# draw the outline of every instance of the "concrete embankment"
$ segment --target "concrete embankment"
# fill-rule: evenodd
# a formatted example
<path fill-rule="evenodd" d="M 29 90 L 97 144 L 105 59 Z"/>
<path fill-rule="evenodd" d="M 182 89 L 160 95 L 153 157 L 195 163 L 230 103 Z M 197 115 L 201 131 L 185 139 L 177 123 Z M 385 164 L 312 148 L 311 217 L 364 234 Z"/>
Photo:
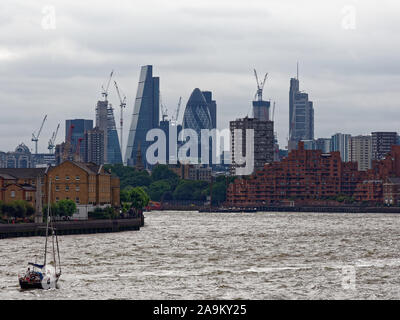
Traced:
<path fill-rule="evenodd" d="M 126 219 L 104 220 L 72 221 L 55 222 L 55 226 L 58 235 L 81 234 L 101 233 L 116 232 L 132 230 L 139 230 L 144 224 L 144 217 L 140 218 Z M 46 232 L 46 223 L 39 224 L 35 223 L 22 223 L 20 224 L 0 224 L 0 239 L 5 238 L 39 236 L 44 236 Z"/>
<path fill-rule="evenodd" d="M 303 212 L 330 213 L 373 213 L 400 214 L 400 207 L 375 207 L 353 206 L 296 206 L 294 207 L 272 206 L 269 207 L 257 207 L 235 208 L 212 208 L 212 209 L 205 207 L 199 209 L 199 212 Z"/>

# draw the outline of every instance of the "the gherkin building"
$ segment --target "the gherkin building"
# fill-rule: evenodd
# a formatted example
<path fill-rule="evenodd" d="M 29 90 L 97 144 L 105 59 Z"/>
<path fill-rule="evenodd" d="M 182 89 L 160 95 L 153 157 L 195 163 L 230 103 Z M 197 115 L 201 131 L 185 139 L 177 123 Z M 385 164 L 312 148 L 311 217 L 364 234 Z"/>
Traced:
<path fill-rule="evenodd" d="M 187 103 L 183 119 L 183 129 L 191 129 L 195 130 L 200 138 L 201 129 L 213 129 L 210 111 L 206 100 L 203 94 L 199 88 L 196 88 L 192 93 Z"/>

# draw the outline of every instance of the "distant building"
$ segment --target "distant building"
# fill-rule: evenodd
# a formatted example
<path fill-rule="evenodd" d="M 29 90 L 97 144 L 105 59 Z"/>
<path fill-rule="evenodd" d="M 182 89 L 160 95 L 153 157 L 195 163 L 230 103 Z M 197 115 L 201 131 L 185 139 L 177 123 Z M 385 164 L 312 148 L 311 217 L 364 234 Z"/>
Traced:
<path fill-rule="evenodd" d="M 324 153 L 328 153 L 332 151 L 331 148 L 331 144 L 332 140 L 329 138 L 318 138 L 317 140 L 316 138 L 315 144 L 316 150 L 320 150 Z"/>
<path fill-rule="evenodd" d="M 301 140 L 304 144 L 305 151 L 306 150 L 316 150 L 316 145 L 315 140 Z"/>
<path fill-rule="evenodd" d="M 232 145 L 231 146 L 231 174 L 236 175 L 236 169 L 245 166 L 245 164 L 238 164 L 237 154 L 240 150 L 244 159 L 246 155 L 246 132 L 247 129 L 254 129 L 254 135 L 253 145 L 254 155 L 254 171 L 261 170 L 265 164 L 270 163 L 274 161 L 274 134 L 273 121 L 263 121 L 258 119 L 245 117 L 245 118 L 235 120 L 230 122 L 231 140 Z M 241 135 L 235 134 L 235 130 L 241 130 Z"/>
<path fill-rule="evenodd" d="M 105 151 L 104 146 L 104 140 L 105 136 L 104 131 L 97 127 L 94 128 L 94 129 L 86 131 L 84 139 L 85 151 L 84 156 L 82 160 L 87 163 L 92 162 L 98 165 L 104 164 Z"/>
<path fill-rule="evenodd" d="M 204 165 L 184 164 L 178 162 L 177 164 L 168 166 L 169 169 L 174 172 L 178 175 L 180 179 L 204 181 L 211 182 L 212 176 L 212 169 L 208 166 Z"/>
<path fill-rule="evenodd" d="M 3 159 L 3 167 L 8 168 L 30 168 L 34 167 L 34 165 L 32 155 L 28 147 L 23 143 L 19 144 L 21 145 L 18 145 L 14 152 L 8 152 L 4 154 Z"/>
<path fill-rule="evenodd" d="M 183 119 L 183 133 L 185 133 L 185 130 L 190 129 L 194 130 L 197 134 L 198 144 L 197 159 L 192 159 L 195 161 L 201 158 L 202 145 L 201 138 L 201 130 L 205 129 L 209 130 L 213 129 L 213 122 L 210 111 L 209 106 L 210 105 L 199 88 L 193 89 L 193 91 L 187 103 L 184 114 Z M 212 146 L 210 142 L 209 147 L 209 155 L 210 163 L 211 165 L 212 156 L 216 157 L 216 155 L 212 155 Z M 194 158 L 192 154 L 189 158 Z M 215 138 L 213 142 L 216 143 Z"/>
<path fill-rule="evenodd" d="M 350 161 L 349 154 L 349 141 L 351 136 L 352 135 L 348 134 L 337 133 L 332 136 L 331 141 L 331 151 L 339 151 L 342 161 L 346 162 Z"/>
<path fill-rule="evenodd" d="M 39 153 L 37 154 L 33 154 L 32 157 L 33 167 L 36 168 L 51 166 L 55 166 L 56 164 L 56 158 L 55 154 L 45 153 Z"/>
<path fill-rule="evenodd" d="M 146 159 L 146 153 L 148 146 L 152 143 L 146 141 L 146 136 L 148 131 L 159 126 L 159 119 L 160 99 L 159 95 L 160 89 L 160 79 L 157 77 L 153 77 L 153 69 L 151 65 L 142 66 L 141 70 L 138 87 L 131 123 L 127 144 L 127 147 L 125 157 L 126 163 L 130 166 L 134 166 L 138 148 L 139 142 L 141 142 L 141 147 L 142 159 Z M 145 161 L 145 166 L 148 167 L 147 161 Z"/>
<path fill-rule="evenodd" d="M 212 99 L 212 92 L 210 91 L 202 91 L 203 95 L 208 105 L 208 108 L 210 113 L 211 121 L 211 125 L 213 129 L 216 129 L 217 127 L 217 108 L 216 101 Z"/>
<path fill-rule="evenodd" d="M 372 136 L 366 136 L 358 135 L 360 136 L 350 137 L 349 142 L 349 161 L 358 163 L 358 171 L 365 171 L 371 168 L 372 160 Z"/>
<path fill-rule="evenodd" d="M 5 168 L 6 166 L 6 154 L 5 152 L 1 152 L 0 150 L 0 168 Z"/>
<path fill-rule="evenodd" d="M 71 200 L 75 202 L 77 207 L 77 211 L 72 218 L 79 219 L 88 219 L 88 212 L 92 211 L 97 207 L 108 207 L 106 206 L 120 207 L 120 183 L 119 178 L 113 176 L 101 166 L 90 163 L 83 163 L 66 160 L 60 166 L 44 168 L 12 169 L 0 169 L 0 201 L 9 202 L 17 200 L 21 200 L 26 201 L 36 208 L 36 199 L 43 199 L 42 202 L 47 204 L 49 195 L 48 190 L 50 178 L 51 180 L 51 197 L 50 202 L 55 203 L 61 200 Z M 36 196 L 37 191 L 41 193 L 41 197 Z M 37 187 L 39 181 L 41 186 L 40 191 Z"/>
<path fill-rule="evenodd" d="M 397 141 L 398 137 L 397 132 L 372 132 L 372 159 L 375 160 L 380 160 L 384 158 L 391 150 L 392 146 L 397 144 Z"/>
<path fill-rule="evenodd" d="M 78 145 L 80 146 L 79 154 L 82 155 L 85 153 L 85 146 L 81 143 L 79 143 L 79 140 L 83 141 L 85 132 L 93 129 L 93 120 L 81 119 L 73 119 L 69 120 L 66 120 L 65 125 L 65 141 L 69 141 L 68 140 L 70 136 L 70 141 L 73 153 L 76 153 Z"/>
<path fill-rule="evenodd" d="M 289 151 L 296 148 L 299 141 L 304 140 L 314 140 L 314 113 L 313 102 L 309 100 L 308 94 L 300 91 L 299 88 L 299 80 L 295 78 L 290 79 L 289 102 L 289 146 L 288 144 Z"/>
<path fill-rule="evenodd" d="M 116 126 L 113 109 L 112 107 L 109 107 L 107 111 L 107 123 L 108 121 L 107 130 L 107 161 L 104 163 L 111 164 L 122 164 L 122 157 L 120 144 L 117 131 Z"/>

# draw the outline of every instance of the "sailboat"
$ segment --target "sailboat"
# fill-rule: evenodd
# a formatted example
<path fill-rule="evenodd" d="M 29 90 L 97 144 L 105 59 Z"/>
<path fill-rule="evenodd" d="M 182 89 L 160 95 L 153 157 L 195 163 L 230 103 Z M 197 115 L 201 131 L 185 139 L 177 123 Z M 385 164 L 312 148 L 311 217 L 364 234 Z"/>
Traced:
<path fill-rule="evenodd" d="M 18 276 L 21 289 L 47 289 L 56 288 L 59 279 L 61 275 L 61 265 L 59 249 L 58 239 L 54 225 L 53 216 L 51 213 L 50 199 L 51 185 L 51 178 L 49 181 L 49 186 L 46 228 L 46 236 L 44 254 L 44 260 L 43 264 L 39 264 L 30 262 L 28 264 L 28 268 L 25 274 Z M 50 236 L 51 238 L 52 252 L 48 255 L 48 245 Z M 47 260 L 48 256 L 53 259 L 49 262 Z M 49 235 L 49 231 L 51 231 L 51 235 Z"/>

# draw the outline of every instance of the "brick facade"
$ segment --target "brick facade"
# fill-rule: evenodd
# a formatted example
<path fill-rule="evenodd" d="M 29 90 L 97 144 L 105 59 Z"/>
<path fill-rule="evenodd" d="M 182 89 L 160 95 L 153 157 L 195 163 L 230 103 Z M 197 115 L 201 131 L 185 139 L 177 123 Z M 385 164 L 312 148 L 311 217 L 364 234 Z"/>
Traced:
<path fill-rule="evenodd" d="M 384 160 L 374 161 L 371 169 L 367 171 L 358 171 L 358 166 L 356 162 L 342 162 L 339 152 L 323 153 L 319 150 L 304 150 L 304 144 L 300 142 L 297 149 L 290 152 L 288 156 L 280 162 L 275 162 L 265 165 L 263 169 L 250 176 L 236 179 L 228 188 L 227 197 L 227 205 L 238 207 L 262 206 L 280 203 L 286 200 L 314 202 L 342 195 L 347 196 L 359 202 L 383 203 L 383 182 L 389 177 L 400 177 L 400 146 L 393 146 L 391 151 Z"/>

